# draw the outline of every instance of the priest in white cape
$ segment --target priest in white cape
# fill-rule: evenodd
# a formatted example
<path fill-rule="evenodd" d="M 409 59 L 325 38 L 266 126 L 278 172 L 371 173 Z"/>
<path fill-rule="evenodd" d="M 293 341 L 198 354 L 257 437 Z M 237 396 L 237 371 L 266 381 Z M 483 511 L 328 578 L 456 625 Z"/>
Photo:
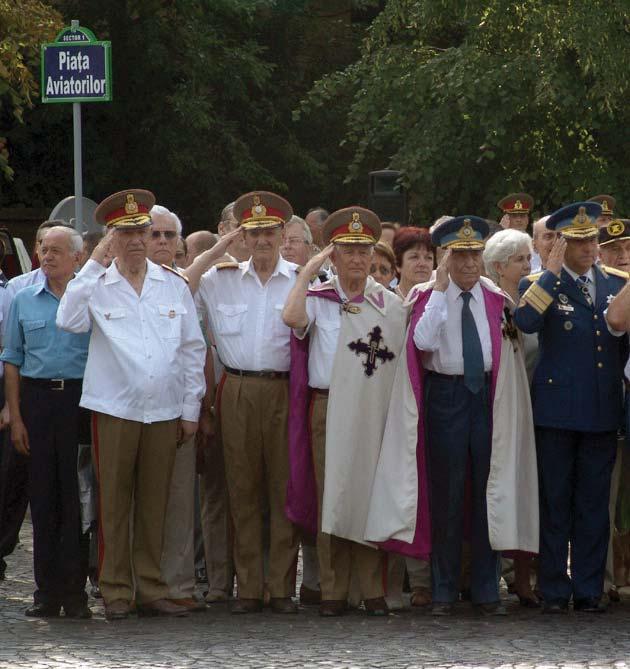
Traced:
<path fill-rule="evenodd" d="M 538 553 L 538 484 L 530 396 L 521 353 L 515 349 L 504 311 L 509 297 L 487 278 L 480 276 L 482 265 L 481 253 L 488 228 L 484 220 L 468 216 L 451 219 L 432 232 L 433 243 L 449 250 L 440 263 L 435 279 L 412 289 L 404 304 L 411 310 L 405 345 L 399 358 L 382 447 L 371 496 L 365 539 L 380 544 L 383 549 L 422 559 L 431 559 L 434 614 L 448 615 L 457 596 L 463 526 L 471 525 L 472 561 L 472 597 L 483 614 L 504 614 L 498 600 L 498 553 Z M 481 339 L 480 386 L 475 395 L 465 388 L 463 315 L 463 290 L 454 282 L 457 264 L 460 278 L 464 270 L 464 287 L 476 297 L 469 297 Z M 437 342 L 421 351 L 418 346 L 418 325 L 425 314 L 436 321 Z M 471 403 L 463 408 L 472 412 L 473 430 L 457 431 L 462 411 L 458 396 Z M 442 427 L 436 424 L 437 413 L 443 413 Z M 438 397 L 440 407 L 430 405 Z"/>
<path fill-rule="evenodd" d="M 383 553 L 364 542 L 370 494 L 377 465 L 397 360 L 404 342 L 406 315 L 401 299 L 373 280 L 368 274 L 374 245 L 380 236 L 381 227 L 377 214 L 359 207 L 350 207 L 333 213 L 323 225 L 324 239 L 331 244 L 306 264 L 288 298 L 283 313 L 284 322 L 293 329 L 290 389 L 289 445 L 290 471 L 286 508 L 288 518 L 308 532 L 316 535 L 322 598 L 320 614 L 326 616 L 341 615 L 346 607 L 351 573 L 357 577 L 367 613 L 371 615 L 386 615 L 387 608 L 383 595 Z M 319 286 L 310 287 L 309 282 L 329 256 L 338 274 Z"/>

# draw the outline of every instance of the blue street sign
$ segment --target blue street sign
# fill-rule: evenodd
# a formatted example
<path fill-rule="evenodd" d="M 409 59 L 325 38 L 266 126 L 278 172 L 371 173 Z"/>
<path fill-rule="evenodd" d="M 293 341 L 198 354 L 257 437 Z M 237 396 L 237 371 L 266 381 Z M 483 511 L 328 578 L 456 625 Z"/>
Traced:
<path fill-rule="evenodd" d="M 111 43 L 96 40 L 91 32 L 84 28 L 66 28 L 59 33 L 55 42 L 42 45 L 41 72 L 41 98 L 43 103 L 94 102 L 112 101 L 111 50 Z"/>

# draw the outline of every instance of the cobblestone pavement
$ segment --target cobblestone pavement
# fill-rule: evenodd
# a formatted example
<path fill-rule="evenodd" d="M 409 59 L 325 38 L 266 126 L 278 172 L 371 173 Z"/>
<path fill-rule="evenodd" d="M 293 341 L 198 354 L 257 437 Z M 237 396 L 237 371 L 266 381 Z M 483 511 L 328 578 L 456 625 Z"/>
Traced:
<path fill-rule="evenodd" d="M 435 619 L 420 610 L 402 612 L 385 619 L 368 619 L 358 611 L 339 619 L 319 619 L 316 609 L 303 608 L 297 616 L 278 616 L 267 611 L 257 615 L 230 617 L 227 605 L 217 604 L 186 619 L 133 619 L 112 623 L 105 621 L 101 601 L 89 600 L 95 617 L 87 621 L 26 619 L 23 612 L 30 603 L 33 588 L 30 525 L 23 528 L 22 543 L 8 561 L 7 580 L 0 583 L 0 668 L 50 668 L 87 667 L 94 669 L 138 667 L 143 668 L 243 667 L 264 668 L 305 667 L 316 669 L 380 667 L 397 668 L 465 669 L 469 667 L 500 667 L 504 669 L 552 669 L 605 668 L 630 669 L 630 599 L 615 607 L 612 612 L 604 615 L 571 614 L 565 617 L 542 616 L 537 612 L 522 610 L 512 598 L 506 599 L 510 615 L 503 619 L 477 618 L 466 604 L 460 604 L 455 618 Z"/>

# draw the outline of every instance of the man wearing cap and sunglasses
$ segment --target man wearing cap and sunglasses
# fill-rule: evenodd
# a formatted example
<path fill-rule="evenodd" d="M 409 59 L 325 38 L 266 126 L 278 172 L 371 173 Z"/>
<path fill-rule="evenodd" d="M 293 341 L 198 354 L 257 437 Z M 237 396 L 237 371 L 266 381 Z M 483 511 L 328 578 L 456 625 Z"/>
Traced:
<path fill-rule="evenodd" d="M 272 612 L 296 614 L 297 608 L 291 597 L 295 590 L 294 576 L 298 545 L 298 533 L 284 513 L 289 464 L 287 446 L 289 351 L 290 329 L 282 322 L 282 309 L 297 276 L 297 266 L 284 260 L 280 254 L 284 224 L 293 216 L 290 203 L 274 193 L 258 191 L 238 197 L 233 212 L 240 226 L 241 239 L 251 256 L 248 261 L 220 263 L 202 275 L 196 298 L 225 369 L 225 373 L 218 386 L 215 405 L 219 415 L 225 460 L 227 486 L 234 528 L 234 559 L 238 582 L 238 598 L 231 609 L 234 615 L 262 611 L 264 586 L 263 555 L 263 514 L 265 503 L 269 506 L 270 523 L 268 585 Z M 230 233 L 211 250 L 221 254 L 236 235 Z"/>
<path fill-rule="evenodd" d="M 92 429 L 100 499 L 99 582 L 108 619 L 127 618 L 134 595 L 141 615 L 186 615 L 186 608 L 171 603 L 160 569 L 169 489 L 177 445 L 194 436 L 205 386 L 203 371 L 206 350 L 192 297 L 185 280 L 170 268 L 155 264 L 146 258 L 151 222 L 149 211 L 156 201 L 149 191 L 133 189 L 110 195 L 96 208 L 95 219 L 110 230 L 64 294 L 57 316 L 57 325 L 74 333 L 92 331 L 80 405 L 93 411 Z M 133 539 L 130 547 L 130 513 L 134 508 Z M 115 260 L 106 268 L 106 258 L 110 252 Z"/>

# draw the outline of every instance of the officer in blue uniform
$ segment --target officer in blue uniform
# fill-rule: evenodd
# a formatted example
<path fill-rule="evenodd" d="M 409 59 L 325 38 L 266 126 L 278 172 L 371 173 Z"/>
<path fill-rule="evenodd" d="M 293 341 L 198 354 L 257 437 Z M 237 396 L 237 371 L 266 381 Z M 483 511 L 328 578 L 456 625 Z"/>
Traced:
<path fill-rule="evenodd" d="M 541 527 L 539 570 L 539 587 L 544 599 L 543 613 L 565 613 L 572 597 L 575 611 L 600 612 L 606 610 L 601 600 L 609 532 L 608 507 L 611 475 L 616 453 L 617 431 L 622 419 L 623 391 L 623 370 L 627 355 L 627 338 L 620 333 L 610 333 L 603 317 L 608 305 L 625 284 L 628 274 L 597 265 L 598 245 L 596 220 L 601 214 L 601 205 L 593 202 L 578 202 L 558 210 L 549 217 L 545 226 L 560 233 L 550 254 L 546 270 L 523 279 L 520 286 L 521 299 L 515 313 L 515 322 L 523 332 L 539 334 L 539 361 L 533 377 L 532 398 L 536 436 L 539 476 Z M 571 578 L 566 574 L 569 542 L 571 546 Z"/>

